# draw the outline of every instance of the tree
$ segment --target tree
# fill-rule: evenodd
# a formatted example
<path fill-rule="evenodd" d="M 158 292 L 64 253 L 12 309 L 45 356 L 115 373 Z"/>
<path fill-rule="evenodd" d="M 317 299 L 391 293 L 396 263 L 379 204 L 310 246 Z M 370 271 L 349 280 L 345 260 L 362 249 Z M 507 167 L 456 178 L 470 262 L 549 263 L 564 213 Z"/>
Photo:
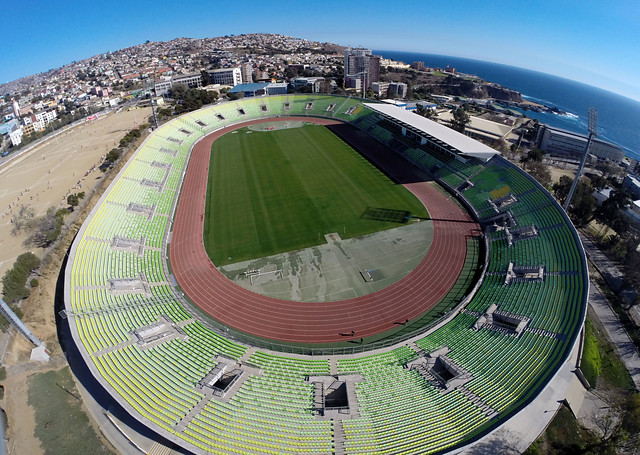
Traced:
<path fill-rule="evenodd" d="M 112 164 L 119 158 L 121 154 L 121 150 L 117 148 L 113 148 L 115 149 L 110 150 L 105 157 L 105 162 L 109 164 Z"/>
<path fill-rule="evenodd" d="M 201 76 L 202 86 L 205 87 L 211 84 L 211 79 L 210 75 L 207 71 L 203 70 L 201 72 Z"/>
<path fill-rule="evenodd" d="M 33 231 L 29 237 L 24 243 L 28 245 L 33 245 L 41 248 L 45 248 L 51 245 L 60 235 L 64 221 L 63 218 L 69 211 L 65 209 L 56 210 L 53 207 L 48 209 L 47 213 L 41 217 L 32 220 L 29 227 Z"/>
<path fill-rule="evenodd" d="M 30 252 L 20 254 L 14 263 L 12 268 L 6 271 L 2 279 L 4 300 L 8 303 L 13 303 L 23 299 L 29 296 L 30 292 L 26 287 L 27 280 L 31 272 L 40 266 L 40 259 Z"/>
<path fill-rule="evenodd" d="M 531 161 L 524 164 L 524 169 L 533 177 L 543 186 L 547 188 L 551 181 L 551 174 L 547 166 L 540 162 L 536 161 Z"/>
<path fill-rule="evenodd" d="M 417 114 L 426 118 L 432 119 L 436 114 L 435 110 L 427 107 L 421 104 L 417 104 L 416 111 L 415 111 Z"/>
<path fill-rule="evenodd" d="M 592 189 L 589 183 L 581 180 L 578 184 L 569 212 L 574 223 L 580 227 L 585 226 L 592 218 L 596 207 L 596 203 L 595 199 L 592 195 Z"/>
<path fill-rule="evenodd" d="M 29 205 L 22 205 L 19 210 L 11 219 L 12 228 L 11 231 L 11 235 L 15 236 L 19 233 L 21 233 L 23 229 L 27 228 L 30 221 L 34 218 L 35 214 L 34 209 Z"/>
<path fill-rule="evenodd" d="M 542 162 L 542 160 L 546 152 L 540 149 L 533 149 L 535 150 L 530 150 L 525 156 L 521 158 L 521 162 L 525 163 L 530 162 Z"/>
<path fill-rule="evenodd" d="M 565 175 L 560 177 L 558 182 L 553 184 L 552 188 L 554 192 L 556 198 L 562 205 L 568 195 L 570 189 L 573 182 L 573 179 Z"/>
<path fill-rule="evenodd" d="M 163 118 L 170 117 L 172 114 L 172 110 L 168 108 L 159 108 L 157 112 L 158 116 L 162 119 Z"/>
<path fill-rule="evenodd" d="M 592 420 L 598 427 L 600 435 L 600 441 L 597 447 L 598 451 L 593 453 L 609 454 L 626 453 L 635 453 L 640 444 L 640 393 L 629 393 L 612 404 L 609 408 L 604 411 L 604 416 L 600 413 L 596 414 Z"/>
<path fill-rule="evenodd" d="M 67 198 L 67 203 L 72 207 L 72 211 L 79 203 L 79 200 L 76 194 L 70 194 Z"/>
<path fill-rule="evenodd" d="M 290 80 L 294 78 L 298 77 L 298 72 L 296 68 L 291 66 L 287 66 L 287 67 L 284 74 L 286 79 Z"/>
<path fill-rule="evenodd" d="M 79 192 L 81 193 L 71 194 L 67 197 L 67 202 L 72 208 L 72 210 L 79 205 L 79 201 L 84 197 L 84 192 Z"/>
<path fill-rule="evenodd" d="M 619 234 L 627 232 L 629 227 L 629 223 L 624 211 L 630 202 L 629 196 L 623 189 L 615 189 L 610 192 L 610 197 L 601 204 L 594 212 L 594 216 L 601 224 L 606 225 L 613 229 Z"/>
<path fill-rule="evenodd" d="M 470 123 L 470 116 L 462 107 L 458 107 L 458 108 L 452 111 L 453 116 L 451 122 L 451 127 L 455 130 L 461 133 L 464 133 L 467 124 Z"/>

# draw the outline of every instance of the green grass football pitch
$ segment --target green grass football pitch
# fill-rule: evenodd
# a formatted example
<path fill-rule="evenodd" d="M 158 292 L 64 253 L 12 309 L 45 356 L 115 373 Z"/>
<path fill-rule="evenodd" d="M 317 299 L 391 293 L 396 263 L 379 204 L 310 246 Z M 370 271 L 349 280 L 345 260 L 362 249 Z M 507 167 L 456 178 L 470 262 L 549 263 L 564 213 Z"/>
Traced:
<path fill-rule="evenodd" d="M 211 156 L 204 228 L 204 245 L 215 265 L 222 265 L 308 247 L 325 243 L 324 234 L 336 232 L 343 238 L 350 238 L 400 226 L 400 222 L 392 221 L 395 215 L 407 212 L 414 216 L 426 218 L 429 214 L 416 197 L 401 185 L 397 185 L 348 145 L 323 126 L 309 125 L 298 128 L 250 132 L 246 127 L 225 135 L 213 143 Z"/>

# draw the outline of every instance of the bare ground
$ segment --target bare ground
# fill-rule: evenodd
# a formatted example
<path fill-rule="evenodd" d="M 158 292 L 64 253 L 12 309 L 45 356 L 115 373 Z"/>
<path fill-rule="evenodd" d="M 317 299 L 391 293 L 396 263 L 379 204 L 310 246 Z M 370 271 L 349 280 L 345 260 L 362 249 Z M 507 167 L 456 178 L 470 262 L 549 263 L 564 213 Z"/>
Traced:
<path fill-rule="evenodd" d="M 7 368 L 7 379 L 1 382 L 5 389 L 4 399 L 0 401 L 0 406 L 5 409 L 9 424 L 7 435 L 11 453 L 42 454 L 43 450 L 38 439 L 34 436 L 35 422 L 33 409 L 27 402 L 27 377 L 32 374 L 62 367 L 66 364 L 58 343 L 54 307 L 56 285 L 65 254 L 77 231 L 95 203 L 137 146 L 133 146 L 130 151 L 106 177 L 97 168 L 106 152 L 115 146 L 130 129 L 146 121 L 151 111 L 147 108 L 129 112 L 124 111 L 70 130 L 57 139 L 50 140 L 0 169 L 3 187 L 0 191 L 0 208 L 13 204 L 14 209 L 21 202 L 33 205 L 36 214 L 43 213 L 48 207 L 61 205 L 70 192 L 96 190 L 79 210 L 67 220 L 68 226 L 54 248 L 50 250 L 40 270 L 40 284 L 22 304 L 23 320 L 32 332 L 44 342 L 52 356 L 53 363 L 43 364 L 28 361 L 33 346 L 20 335 L 13 335 L 4 358 L 4 364 Z M 6 213 L 0 220 L 0 274 L 10 267 L 17 256 L 26 251 L 22 243 L 27 234 L 21 232 L 12 237 L 10 218 Z M 33 250 L 41 257 L 45 250 Z"/>

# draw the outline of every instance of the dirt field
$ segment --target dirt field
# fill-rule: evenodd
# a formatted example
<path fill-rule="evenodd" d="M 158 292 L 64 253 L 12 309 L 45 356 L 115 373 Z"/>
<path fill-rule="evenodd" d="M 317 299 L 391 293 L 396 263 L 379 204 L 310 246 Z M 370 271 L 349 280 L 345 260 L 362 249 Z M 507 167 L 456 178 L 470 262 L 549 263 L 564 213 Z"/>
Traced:
<path fill-rule="evenodd" d="M 576 171 L 574 168 L 563 168 L 555 166 L 550 165 L 548 168 L 551 173 L 551 179 L 553 183 L 558 182 L 562 176 L 567 176 L 572 179 L 575 177 Z"/>
<path fill-rule="evenodd" d="M 0 170 L 2 185 L 0 192 L 0 274 L 10 267 L 17 256 L 26 250 L 23 244 L 25 233 L 11 234 L 11 215 L 17 211 L 22 203 L 32 205 L 36 216 L 45 212 L 48 207 L 65 207 L 66 195 L 80 191 L 87 192 L 106 178 L 98 168 L 104 154 L 114 147 L 125 134 L 136 125 L 146 122 L 150 114 L 150 107 L 129 112 L 125 111 L 107 116 L 97 121 L 74 128 L 15 159 Z M 29 355 L 32 345 L 18 334 L 11 339 L 3 361 L 7 367 L 8 377 L 2 383 L 5 389 L 4 399 L 0 401 L 0 406 L 6 411 L 9 425 L 7 433 L 10 453 L 22 453 L 37 454 L 45 452 L 39 440 L 34 434 L 37 410 L 27 403 L 27 380 L 32 374 L 62 367 L 66 364 L 57 341 L 54 310 L 54 299 L 56 283 L 66 248 L 73 238 L 73 232 L 63 233 L 64 240 L 51 254 L 49 263 L 41 271 L 40 285 L 22 305 L 24 315 L 23 320 L 34 334 L 44 342 L 52 355 L 52 362 L 48 365 L 29 362 Z M 96 194 L 84 210 L 80 219 L 86 215 L 100 195 Z M 107 179 L 111 180 L 118 170 L 114 168 Z M 43 251 L 34 248 L 34 253 L 41 257 Z M 125 156 L 119 167 L 127 160 Z"/>
<path fill-rule="evenodd" d="M 2 183 L 0 190 L 0 277 L 11 266 L 18 255 L 26 251 L 23 243 L 26 237 L 26 233 L 11 234 L 12 228 L 11 218 L 17 213 L 22 205 L 32 206 L 36 216 L 44 214 L 49 207 L 66 207 L 66 198 L 68 194 L 87 190 L 93 187 L 103 174 L 98 168 L 107 152 L 117 145 L 126 132 L 136 125 L 146 122 L 151 112 L 149 108 L 113 114 L 71 129 L 13 160 L 0 169 L 0 179 Z M 36 255 L 41 256 L 42 251 L 32 249 Z"/>

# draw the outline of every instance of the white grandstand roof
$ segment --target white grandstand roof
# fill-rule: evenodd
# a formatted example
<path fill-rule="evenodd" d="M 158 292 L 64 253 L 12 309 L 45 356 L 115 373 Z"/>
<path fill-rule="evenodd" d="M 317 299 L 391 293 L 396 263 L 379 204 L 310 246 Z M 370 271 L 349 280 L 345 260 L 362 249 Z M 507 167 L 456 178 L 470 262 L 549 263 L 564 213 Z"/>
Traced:
<path fill-rule="evenodd" d="M 394 118 L 399 123 L 422 135 L 437 142 L 446 144 L 460 154 L 476 158 L 487 161 L 499 152 L 469 137 L 443 125 L 396 106 L 388 104 L 366 103 L 365 106 L 385 116 Z"/>

